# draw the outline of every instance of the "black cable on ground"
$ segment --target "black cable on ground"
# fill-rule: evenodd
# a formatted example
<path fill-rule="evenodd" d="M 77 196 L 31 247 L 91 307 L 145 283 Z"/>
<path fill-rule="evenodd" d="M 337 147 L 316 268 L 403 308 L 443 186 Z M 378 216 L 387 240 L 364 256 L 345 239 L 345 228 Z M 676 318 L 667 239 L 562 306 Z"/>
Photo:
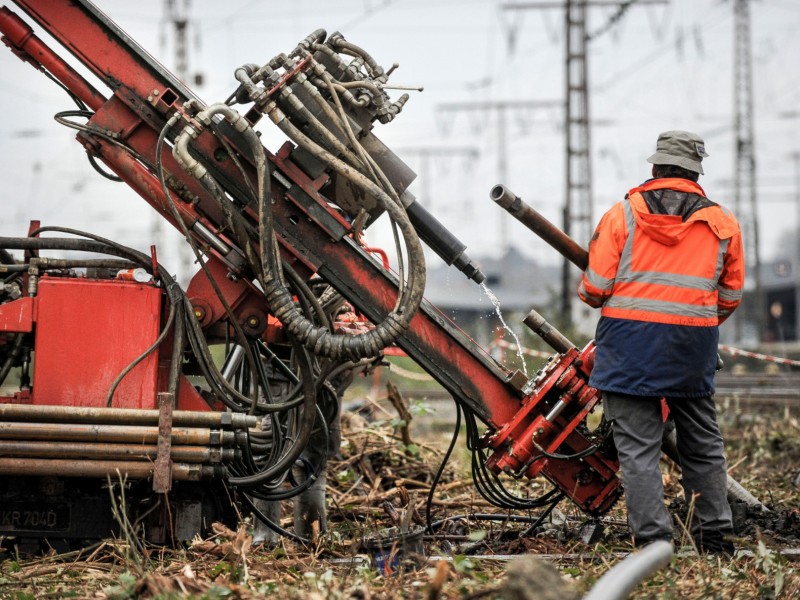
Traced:
<path fill-rule="evenodd" d="M 544 520 L 554 509 L 559 502 L 564 498 L 565 494 L 562 492 L 560 492 L 557 497 L 553 499 L 552 503 L 547 508 L 531 526 L 522 533 L 522 537 L 528 537 L 534 533 L 538 528 Z"/>
<path fill-rule="evenodd" d="M 461 515 L 454 515 L 431 523 L 429 533 L 433 533 L 435 529 L 439 528 L 448 521 L 464 520 L 527 523 L 532 523 L 535 525 L 528 530 L 535 529 L 552 510 L 556 503 L 563 498 L 563 494 L 560 495 L 551 506 L 547 508 L 543 515 L 533 516 L 529 516 L 509 514 L 475 513 L 469 513 Z M 552 490 L 557 494 L 559 494 L 559 490 Z"/>
<path fill-rule="evenodd" d="M 433 528 L 431 521 L 432 504 L 436 489 L 449 459 L 453 451 L 460 433 L 462 414 L 461 406 L 459 402 L 455 402 L 456 406 L 456 422 L 450 443 L 442 459 L 432 482 L 426 501 L 426 531 L 433 533 Z"/>
<path fill-rule="evenodd" d="M 281 527 L 281 526 L 274 522 L 255 506 L 255 503 L 245 494 L 240 494 L 241 497 L 244 503 L 252 512 L 254 516 L 271 530 L 300 544 L 309 545 L 311 544 L 311 540 L 302 537 Z"/>

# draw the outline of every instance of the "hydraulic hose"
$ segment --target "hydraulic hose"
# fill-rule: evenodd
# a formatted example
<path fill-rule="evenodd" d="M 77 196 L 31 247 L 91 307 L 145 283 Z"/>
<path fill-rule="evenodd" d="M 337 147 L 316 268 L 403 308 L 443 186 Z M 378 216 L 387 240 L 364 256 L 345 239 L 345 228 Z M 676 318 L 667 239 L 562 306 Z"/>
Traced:
<path fill-rule="evenodd" d="M 124 260 L 110 259 L 70 259 L 38 258 L 35 266 L 41 271 L 50 270 L 57 270 L 81 268 L 98 268 L 122 270 L 126 270 L 138 267 L 139 264 Z M 22 272 L 27 271 L 31 266 L 31 262 L 27 263 L 18 263 L 10 265 L 3 264 L 3 269 L 10 272 Z"/>
<path fill-rule="evenodd" d="M 11 369 L 21 353 L 22 343 L 25 335 L 21 333 L 17 333 L 14 338 L 11 348 L 0 370 L 0 385 L 3 384 Z"/>
<path fill-rule="evenodd" d="M 211 274 L 176 206 L 167 187 L 163 171 L 162 158 L 162 149 L 168 132 L 179 120 L 179 115 L 175 114 L 169 119 L 160 133 L 156 148 L 156 173 L 161 185 L 162 191 L 171 211 L 196 259 L 218 297 L 239 340 L 246 345 L 244 333 L 214 278 Z M 196 319 L 192 318 L 185 329 L 191 346 L 206 379 L 226 406 L 234 410 L 254 410 L 256 400 L 240 396 L 238 400 L 244 404 L 237 404 L 237 392 L 221 376 L 217 377 L 218 371 L 208 348 Z M 214 183 L 213 191 L 219 203 L 219 196 L 223 196 L 222 205 L 223 211 L 227 206 L 227 201 Z M 251 368 L 255 368 L 255 358 L 246 346 L 244 350 Z M 187 312 L 183 314 L 193 315 L 192 307 L 187 305 Z M 245 242 L 243 248 L 250 248 L 249 242 Z M 233 400 L 229 398 L 229 394 L 233 396 Z"/>
<path fill-rule="evenodd" d="M 261 472 L 248 476 L 228 478 L 231 485 L 246 486 L 257 485 L 283 473 L 289 469 L 305 448 L 311 436 L 317 416 L 316 409 L 316 388 L 309 358 L 304 352 L 296 352 L 301 357 L 297 362 L 301 372 L 301 379 L 305 401 L 302 409 L 303 413 L 298 435 L 290 448 L 275 464 Z"/>
<path fill-rule="evenodd" d="M 378 186 L 305 136 L 290 123 L 276 107 L 269 114 L 275 123 L 336 170 L 376 197 L 404 233 L 409 255 L 413 260 L 406 294 L 402 289 L 395 308 L 373 331 L 353 336 L 335 335 L 325 328 L 316 326 L 304 316 L 295 304 L 292 295 L 280 279 L 281 265 L 276 255 L 269 200 L 269 179 L 266 175 L 266 157 L 258 136 L 238 113 L 225 104 L 215 104 L 201 111 L 197 116 L 198 121 L 210 125 L 213 115 L 220 114 L 233 125 L 236 130 L 242 132 L 252 151 L 258 175 L 259 213 L 259 235 L 261 251 L 261 271 L 256 271 L 265 293 L 266 299 L 273 313 L 285 326 L 287 331 L 315 354 L 338 360 L 357 360 L 377 355 L 385 347 L 392 344 L 405 330 L 422 301 L 425 277 L 424 260 L 419 240 L 404 210 Z M 173 153 L 184 169 L 207 184 L 207 170 L 188 154 L 188 142 L 199 134 L 192 127 L 185 127 L 176 140 Z"/>
<path fill-rule="evenodd" d="M 381 83 L 385 82 L 386 75 L 384 71 L 371 55 L 362 48 L 344 39 L 340 33 L 336 32 L 330 36 L 328 41 L 339 50 L 349 55 L 362 58 L 370 73 L 373 78 Z"/>
<path fill-rule="evenodd" d="M 135 262 L 141 266 L 149 269 L 151 265 L 150 260 L 143 254 L 131 249 L 125 251 L 104 242 L 89 240 L 69 238 L 39 238 L 27 237 L 17 238 L 1 237 L 0 242 L 0 247 L 27 250 L 66 250 L 98 253 L 114 255 L 126 258 L 136 257 Z"/>
<path fill-rule="evenodd" d="M 294 112 L 307 122 L 312 132 L 316 133 L 323 143 L 330 151 L 342 156 L 345 161 L 354 168 L 370 168 L 366 156 L 359 157 L 352 151 L 302 103 L 292 91 L 290 87 L 283 87 L 278 100 L 280 104 Z M 331 110 L 331 114 L 326 114 L 329 118 L 333 117 L 333 122 L 342 133 L 349 136 L 348 128 L 340 122 L 339 118 Z M 315 90 L 321 101 L 320 106 L 330 107 L 321 96 L 315 86 L 309 84 L 308 88 Z M 307 78 L 302 74 L 298 74 L 297 78 L 302 77 L 307 83 Z"/>
<path fill-rule="evenodd" d="M 336 360 L 343 359 L 357 360 L 374 356 L 387 346 L 392 344 L 407 328 L 409 323 L 422 301 L 425 279 L 424 260 L 419 240 L 404 210 L 379 187 L 345 163 L 314 143 L 300 131 L 276 108 L 269 112 L 270 117 L 286 134 L 329 165 L 342 176 L 347 178 L 376 197 L 403 232 L 411 262 L 407 294 L 401 294 L 393 311 L 372 331 L 354 336 L 335 336 L 316 329 L 309 323 L 301 318 L 294 307 L 291 297 L 272 281 L 265 289 L 268 301 L 275 314 L 300 341 L 316 353 Z"/>

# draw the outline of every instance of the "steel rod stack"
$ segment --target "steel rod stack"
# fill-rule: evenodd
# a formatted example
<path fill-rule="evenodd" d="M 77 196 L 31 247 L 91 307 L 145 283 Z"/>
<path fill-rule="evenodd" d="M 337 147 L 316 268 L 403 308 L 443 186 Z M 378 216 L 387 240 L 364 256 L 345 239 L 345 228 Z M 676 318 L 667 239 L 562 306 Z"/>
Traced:
<path fill-rule="evenodd" d="M 148 479 L 154 475 L 159 439 L 159 410 L 147 410 L 57 406 L 0 404 L 0 475 L 87 477 L 121 476 L 131 479 Z M 257 426 L 257 418 L 241 414 L 224 412 L 174 411 L 169 431 L 171 476 L 173 480 L 191 481 L 226 476 L 225 464 L 240 457 L 240 445 L 247 443 L 247 429 Z"/>

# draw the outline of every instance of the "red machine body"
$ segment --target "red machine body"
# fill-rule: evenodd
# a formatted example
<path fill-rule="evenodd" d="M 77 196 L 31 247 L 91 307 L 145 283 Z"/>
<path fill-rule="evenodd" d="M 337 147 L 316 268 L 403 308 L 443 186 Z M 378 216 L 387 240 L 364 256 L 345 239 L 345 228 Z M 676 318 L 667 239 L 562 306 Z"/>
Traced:
<path fill-rule="evenodd" d="M 117 376 L 157 339 L 161 322 L 162 291 L 155 286 L 121 281 L 100 281 L 46 278 L 40 281 L 35 303 L 35 345 L 36 349 L 31 404 L 105 407 L 107 394 Z M 158 374 L 158 355 L 153 353 L 138 364 L 121 381 L 112 400 L 111 407 L 126 408 L 155 409 Z"/>
<path fill-rule="evenodd" d="M 161 322 L 162 291 L 155 286 L 121 281 L 105 281 L 55 278 L 44 276 L 38 284 L 38 293 L 0 306 L 0 330 L 11 333 L 34 333 L 36 350 L 31 389 L 29 393 L 1 399 L 6 402 L 21 402 L 40 405 L 105 407 L 108 391 L 118 374 L 156 340 Z M 158 373 L 158 356 L 153 354 L 137 365 L 119 385 L 111 406 L 118 408 L 155 408 Z"/>

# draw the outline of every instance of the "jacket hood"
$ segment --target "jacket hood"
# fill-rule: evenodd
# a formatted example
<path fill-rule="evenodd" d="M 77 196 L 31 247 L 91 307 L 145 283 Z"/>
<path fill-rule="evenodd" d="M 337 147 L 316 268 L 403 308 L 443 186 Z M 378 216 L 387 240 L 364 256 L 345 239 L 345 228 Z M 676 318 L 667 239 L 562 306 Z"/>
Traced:
<path fill-rule="evenodd" d="M 685 222 L 680 215 L 651 213 L 641 193 L 652 190 L 668 189 L 706 197 L 702 188 L 696 183 L 685 179 L 669 178 L 651 179 L 628 193 L 637 227 L 644 233 L 654 240 L 668 246 L 674 245 L 681 241 L 696 223 L 704 223 L 721 239 L 729 239 L 738 233 L 739 229 L 736 219 L 730 212 L 715 204 L 695 211 Z"/>

